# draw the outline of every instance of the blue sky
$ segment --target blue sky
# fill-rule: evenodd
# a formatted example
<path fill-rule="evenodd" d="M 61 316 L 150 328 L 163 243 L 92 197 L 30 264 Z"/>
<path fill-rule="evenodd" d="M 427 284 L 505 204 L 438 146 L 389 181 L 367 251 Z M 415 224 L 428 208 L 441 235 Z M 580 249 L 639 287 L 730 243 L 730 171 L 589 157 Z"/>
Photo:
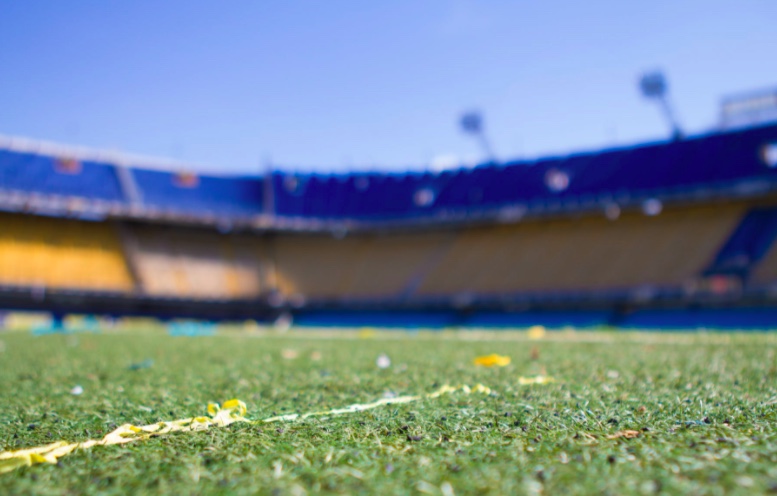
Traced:
<path fill-rule="evenodd" d="M 457 130 L 457 120 L 462 110 L 481 109 L 493 147 L 500 158 L 532 157 L 662 138 L 669 133 L 657 108 L 641 99 L 635 82 L 641 72 L 661 67 L 669 78 L 671 98 L 683 127 L 692 134 L 715 127 L 721 95 L 777 85 L 777 28 L 777 0 L 655 0 L 637 3 L 619 0 L 454 1 L 223 1 L 0 1 L 0 133 L 175 159 L 226 172 L 256 173 L 269 161 L 281 168 L 324 171 L 363 169 L 418 169 L 433 163 L 481 159 L 477 143 Z"/>

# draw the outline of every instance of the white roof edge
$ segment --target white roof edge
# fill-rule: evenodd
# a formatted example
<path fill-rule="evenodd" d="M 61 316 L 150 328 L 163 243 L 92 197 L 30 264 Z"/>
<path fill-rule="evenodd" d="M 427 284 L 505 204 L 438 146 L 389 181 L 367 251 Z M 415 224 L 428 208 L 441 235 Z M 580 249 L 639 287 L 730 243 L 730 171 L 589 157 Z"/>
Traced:
<path fill-rule="evenodd" d="M 16 152 L 27 153 L 107 163 L 113 165 L 170 172 L 193 172 L 198 174 L 221 175 L 200 164 L 194 164 L 167 158 L 156 157 L 127 153 L 117 150 L 98 149 L 75 145 L 70 145 L 18 136 L 13 136 L 0 134 L 0 148 Z"/>

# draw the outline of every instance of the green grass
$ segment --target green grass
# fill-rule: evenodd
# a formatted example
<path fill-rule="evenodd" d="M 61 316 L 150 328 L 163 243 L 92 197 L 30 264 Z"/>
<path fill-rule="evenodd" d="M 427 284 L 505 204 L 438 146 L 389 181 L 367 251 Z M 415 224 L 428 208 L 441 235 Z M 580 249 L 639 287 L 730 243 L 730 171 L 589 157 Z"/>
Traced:
<path fill-rule="evenodd" d="M 204 432 L 175 434 L 123 446 L 98 447 L 66 456 L 58 465 L 39 465 L 0 475 L 0 494 L 68 494 L 161 492 L 179 494 L 303 494 L 307 493 L 444 494 L 592 494 L 705 494 L 777 492 L 777 339 L 776 335 L 561 333 L 542 341 L 528 341 L 523 334 L 458 334 L 380 335 L 373 339 L 304 333 L 281 336 L 222 335 L 208 338 L 172 338 L 154 332 L 35 337 L 10 331 L 0 335 L 0 442 L 5 450 L 35 446 L 58 440 L 76 441 L 100 437 L 121 423 L 143 424 L 204 414 L 206 403 L 237 397 L 247 402 L 251 418 L 339 407 L 380 398 L 386 392 L 409 394 L 427 392 L 444 383 L 484 383 L 499 394 L 492 396 L 458 394 L 411 404 L 390 406 L 358 414 L 260 426 L 240 424 Z M 512 356 L 512 364 L 499 370 L 472 366 L 475 356 L 495 352 Z M 546 386 L 518 386 L 517 376 L 547 373 L 559 381 Z M 379 371 L 374 361 L 381 351 L 392 357 L 392 368 Z M 606 438 L 625 428 L 642 433 L 633 440 Z M 130 371 L 128 365 L 152 358 L 151 368 Z M 298 359 L 283 359 L 284 348 L 299 351 Z M 85 390 L 79 397 L 68 392 L 79 383 Z M 309 359 L 314 350 L 322 355 L 319 361 Z"/>

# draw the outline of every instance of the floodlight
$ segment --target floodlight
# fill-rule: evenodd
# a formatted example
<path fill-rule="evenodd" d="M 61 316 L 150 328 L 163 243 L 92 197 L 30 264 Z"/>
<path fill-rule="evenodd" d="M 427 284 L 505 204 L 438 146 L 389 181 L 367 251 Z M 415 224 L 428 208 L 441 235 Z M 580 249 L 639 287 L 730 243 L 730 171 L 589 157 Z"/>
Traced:
<path fill-rule="evenodd" d="M 640 79 L 639 84 L 642 94 L 645 98 L 654 99 L 658 102 L 672 131 L 674 140 L 682 138 L 682 132 L 667 97 L 668 87 L 664 74 L 660 71 L 654 71 L 643 74 Z"/>
<path fill-rule="evenodd" d="M 494 162 L 495 158 L 494 155 L 484 131 L 483 119 L 482 114 L 478 111 L 469 111 L 461 115 L 460 122 L 460 126 L 463 132 L 477 136 L 485 154 L 489 161 Z"/>
<path fill-rule="evenodd" d="M 647 73 L 643 75 L 640 81 L 640 87 L 644 96 L 648 98 L 663 98 L 667 89 L 666 81 L 662 72 L 653 72 L 651 73 Z"/>
<path fill-rule="evenodd" d="M 468 112 L 462 115 L 460 122 L 462 130 L 467 133 L 478 134 L 482 132 L 482 116 L 479 112 L 474 111 Z"/>

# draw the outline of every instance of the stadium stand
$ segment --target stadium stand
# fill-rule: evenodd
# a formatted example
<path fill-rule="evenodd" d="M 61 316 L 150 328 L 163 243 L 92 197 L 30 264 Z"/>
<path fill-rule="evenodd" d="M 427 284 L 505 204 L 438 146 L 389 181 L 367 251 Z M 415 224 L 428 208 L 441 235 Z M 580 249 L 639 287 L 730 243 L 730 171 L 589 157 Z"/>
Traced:
<path fill-rule="evenodd" d="M 716 257 L 714 263 L 706 270 L 705 275 L 724 274 L 735 275 L 742 279 L 747 279 L 752 268 L 757 265 L 777 237 L 777 208 L 772 207 L 768 208 L 756 208 L 748 212 L 744 217 Z"/>
<path fill-rule="evenodd" d="M 258 297 L 262 289 L 259 252 L 256 240 L 249 237 L 219 234 L 201 229 L 172 228 L 157 226 L 133 226 L 127 233 L 129 252 L 143 290 L 150 295 L 213 299 Z"/>
<path fill-rule="evenodd" d="M 599 218 L 524 223 L 513 226 L 485 227 L 461 232 L 446 255 L 427 277 L 419 289 L 419 293 L 438 295 L 465 292 L 492 294 L 525 292 L 580 291 L 608 289 L 626 289 L 639 286 L 682 287 L 695 280 L 738 221 L 743 211 L 740 206 L 686 209 L 667 212 L 653 218 L 640 214 L 628 214 L 615 221 Z"/>
<path fill-rule="evenodd" d="M 352 299 L 400 298 L 407 294 L 413 283 L 436 252 L 443 248 L 450 235 L 445 233 L 430 234 L 360 235 L 338 239 L 331 236 L 277 236 L 271 242 L 277 277 L 277 288 L 283 295 L 307 298 Z"/>
<path fill-rule="evenodd" d="M 134 179 L 142 196 L 142 201 L 146 208 L 163 211 L 171 211 L 191 215 L 210 215 L 228 218 L 233 217 L 258 215 L 263 208 L 263 189 L 261 180 L 254 178 L 202 176 L 189 173 L 174 173 L 151 170 L 137 169 L 133 171 Z"/>
<path fill-rule="evenodd" d="M 0 219 L 0 284 L 41 288 L 57 288 L 86 289 L 98 291 L 130 292 L 134 284 L 127 267 L 118 236 L 111 224 L 15 215 L 2 213 Z"/>
<path fill-rule="evenodd" d="M 573 207 L 608 200 L 624 201 L 679 194 L 694 195 L 719 192 L 731 193 L 773 187 L 777 176 L 776 165 L 765 159 L 767 148 L 777 145 L 777 125 L 755 128 L 680 140 L 545 159 L 485 165 L 474 169 L 463 169 L 435 174 L 360 174 L 325 176 L 313 175 L 305 176 L 276 173 L 273 177 L 276 214 L 284 216 L 383 220 L 422 217 L 479 214 L 484 210 L 516 205 L 542 210 L 567 203 Z"/>
<path fill-rule="evenodd" d="M 77 197 L 115 202 L 123 202 L 123 196 L 113 165 L 85 160 L 81 161 L 68 157 L 57 157 L 17 152 L 0 149 L 0 186 L 4 190 L 62 196 Z"/>
<path fill-rule="evenodd" d="M 775 243 L 773 236 L 768 246 L 764 239 L 767 236 L 758 236 L 760 242 L 751 244 L 750 254 L 747 259 L 750 263 L 748 267 L 748 273 L 749 283 L 755 286 L 777 287 L 777 243 Z"/>
<path fill-rule="evenodd" d="M 521 325 L 531 322 L 558 326 L 649 323 L 666 318 L 688 323 L 714 320 L 720 306 L 748 306 L 759 323 L 771 317 L 757 308 L 774 304 L 777 280 L 777 123 L 664 142 L 433 173 L 358 173 L 334 175 L 273 173 L 265 177 L 233 177 L 152 170 L 91 156 L 8 147 L 0 150 L 0 211 L 0 258 L 0 305 L 41 309 L 74 307 L 87 311 L 210 315 L 214 318 L 273 316 L 290 310 L 303 322 L 328 325 L 336 322 L 402 324 L 413 321 L 434 325 Z M 666 307 L 696 307 L 698 318 L 684 321 Z"/>

